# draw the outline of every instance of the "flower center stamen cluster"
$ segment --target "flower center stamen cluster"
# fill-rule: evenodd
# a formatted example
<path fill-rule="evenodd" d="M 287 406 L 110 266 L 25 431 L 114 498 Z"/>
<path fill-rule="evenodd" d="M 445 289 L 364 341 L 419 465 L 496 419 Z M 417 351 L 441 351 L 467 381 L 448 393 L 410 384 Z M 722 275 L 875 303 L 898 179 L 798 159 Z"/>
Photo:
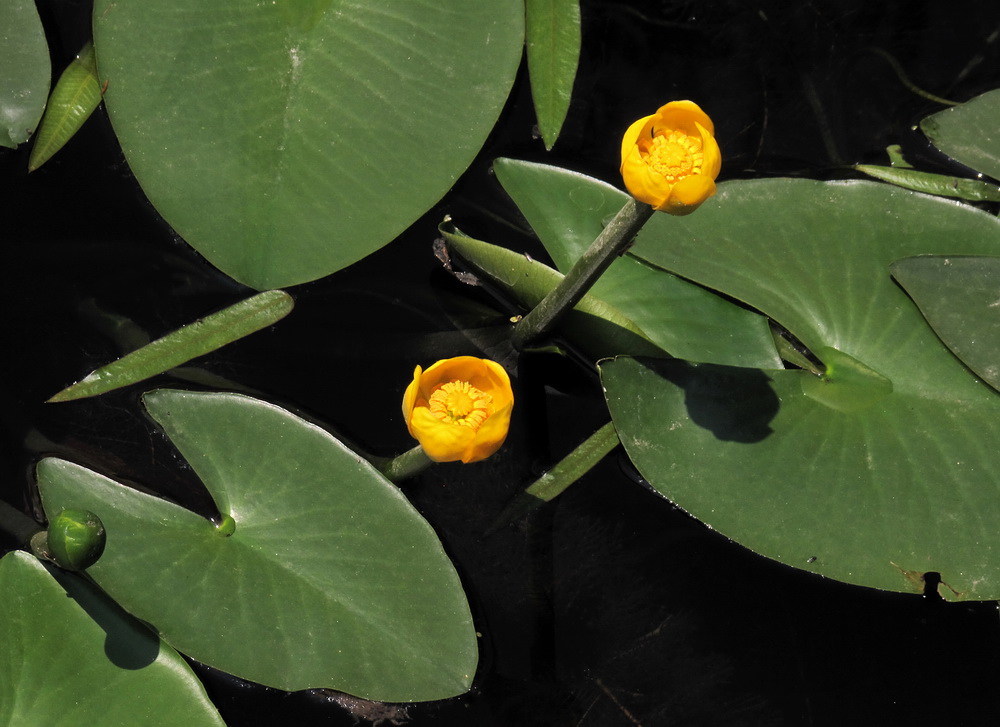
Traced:
<path fill-rule="evenodd" d="M 458 380 L 443 384 L 434 390 L 428 400 L 429 411 L 444 422 L 467 426 L 476 431 L 493 412 L 492 397 L 467 382 Z"/>
<path fill-rule="evenodd" d="M 672 183 L 691 175 L 700 173 L 703 161 L 702 143 L 700 138 L 690 136 L 679 130 L 664 130 L 651 139 L 640 143 L 643 161 L 653 170 Z"/>

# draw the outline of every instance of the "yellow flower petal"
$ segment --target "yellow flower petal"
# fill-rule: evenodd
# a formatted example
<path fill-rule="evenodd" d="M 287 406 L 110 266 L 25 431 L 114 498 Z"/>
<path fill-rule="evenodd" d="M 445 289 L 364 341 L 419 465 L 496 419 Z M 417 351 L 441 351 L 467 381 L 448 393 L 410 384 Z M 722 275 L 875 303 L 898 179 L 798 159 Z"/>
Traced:
<path fill-rule="evenodd" d="M 721 152 L 714 137 L 714 124 L 705 112 L 691 101 L 675 101 L 662 106 L 655 114 L 638 120 L 629 127 L 622 139 L 621 172 L 626 188 L 633 197 L 657 210 L 679 215 L 687 214 L 693 211 L 716 191 L 715 181 L 721 169 Z"/>
<path fill-rule="evenodd" d="M 412 381 L 404 394 L 402 408 L 408 430 L 432 460 L 443 462 L 448 461 L 476 462 L 491 455 L 504 443 L 509 426 L 513 400 L 512 388 L 506 371 L 496 362 L 469 356 L 462 356 L 436 362 L 426 370 L 416 367 Z"/>

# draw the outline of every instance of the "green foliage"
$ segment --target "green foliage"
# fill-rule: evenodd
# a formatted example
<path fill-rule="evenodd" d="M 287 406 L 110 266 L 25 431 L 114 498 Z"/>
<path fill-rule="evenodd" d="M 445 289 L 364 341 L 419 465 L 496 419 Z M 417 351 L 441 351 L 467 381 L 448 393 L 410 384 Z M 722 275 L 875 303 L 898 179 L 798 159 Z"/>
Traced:
<path fill-rule="evenodd" d="M 765 318 L 735 305 L 699 287 L 631 257 L 624 257 L 615 261 L 592 288 L 593 296 L 605 301 L 630 319 L 657 345 L 674 356 L 700 361 L 764 367 L 780 365 Z M 559 269 L 566 273 L 600 233 L 606 221 L 620 209 L 627 198 L 626 194 L 603 182 L 581 174 L 550 166 L 500 158 L 493 164 L 497 177 L 523 213 Z"/>
<path fill-rule="evenodd" d="M 568 111 L 579 60 L 581 44 L 581 24 L 579 0 L 525 0 L 527 58 L 532 95 L 540 132 L 548 151 L 555 144 Z"/>
<path fill-rule="evenodd" d="M 51 727 L 159 725 L 163 727 L 223 727 L 223 722 L 184 659 L 85 580 L 77 576 L 47 568 L 27 553 L 14 551 L 0 559 L 0 592 L 5 597 L 0 615 L 0 726 L 44 725 Z"/>
<path fill-rule="evenodd" d="M 631 459 L 654 487 L 713 528 L 767 557 L 852 583 L 892 590 L 913 590 L 910 574 L 937 570 L 953 596 L 990 600 L 1000 597 L 1000 564 L 981 544 L 993 538 L 993 523 L 1000 519 L 1000 454 L 988 443 L 1000 436 L 1000 399 L 939 343 L 916 307 L 889 276 L 892 261 L 920 254 L 986 255 L 1000 253 L 1000 224 L 995 217 L 954 203 L 872 183 L 821 183 L 802 180 L 727 182 L 697 214 L 681 219 L 657 217 L 641 233 L 634 253 L 642 259 L 746 302 L 784 325 L 827 366 L 822 378 L 802 370 L 774 370 L 618 359 L 600 366 L 614 423 Z"/>
<path fill-rule="evenodd" d="M 1000 257 L 930 255 L 897 260 L 890 267 L 893 276 L 912 298 L 941 340 L 973 371 L 993 387 L 1000 389 Z"/>
<path fill-rule="evenodd" d="M 107 530 L 107 550 L 87 574 L 130 613 L 151 624 L 172 647 L 202 662 L 247 679 L 288 690 L 328 687 L 371 699 L 402 702 L 441 699 L 467 691 L 477 664 L 477 644 L 469 609 L 458 576 L 429 525 L 392 484 L 330 434 L 280 408 L 242 395 L 158 390 L 144 396 L 146 407 L 204 482 L 220 512 L 219 526 L 181 507 L 124 486 L 87 469 L 62 460 L 44 459 L 38 466 L 39 487 L 47 514 L 72 506 L 99 514 Z"/>
<path fill-rule="evenodd" d="M 49 403 L 69 401 L 97 395 L 147 379 L 276 323 L 290 313 L 294 304 L 292 297 L 280 289 L 263 292 L 210 315 L 162 337 L 93 372 L 80 381 L 62 390 L 49 399 Z"/>
<path fill-rule="evenodd" d="M 1000 188 L 988 182 L 930 173 L 904 168 L 889 167 L 874 165 L 855 165 L 854 168 L 872 177 L 916 191 L 940 196 L 951 197 L 976 202 L 1000 202 Z"/>
<path fill-rule="evenodd" d="M 437 201 L 473 159 L 496 120 L 513 80 L 523 49 L 523 4 L 518 0 L 474 4 L 461 0 L 386 0 L 349 4 L 319 0 L 291 3 L 186 0 L 98 1 L 95 8 L 95 39 L 101 76 L 110 79 L 105 104 L 131 169 L 161 216 L 191 245 L 229 276 L 258 289 L 285 287 L 321 277 L 353 263 L 389 242 Z"/>
<path fill-rule="evenodd" d="M 95 54 L 92 43 L 88 42 L 76 57 L 63 72 L 51 94 L 29 158 L 28 169 L 33 171 L 41 166 L 69 141 L 98 106 L 101 100 L 101 87 L 97 75 Z"/>
<path fill-rule="evenodd" d="M 5 0 L 0 6 L 0 102 L 0 147 L 14 148 L 31 136 L 44 110 L 51 72 L 47 45 L 40 20 L 33 0 Z"/>
<path fill-rule="evenodd" d="M 936 147 L 956 160 L 995 179 L 1000 179 L 1000 136 L 996 134 L 997 120 L 1000 116 L 1000 90 L 995 90 L 983 94 L 967 102 L 924 118 L 920 124 L 922 130 Z"/>

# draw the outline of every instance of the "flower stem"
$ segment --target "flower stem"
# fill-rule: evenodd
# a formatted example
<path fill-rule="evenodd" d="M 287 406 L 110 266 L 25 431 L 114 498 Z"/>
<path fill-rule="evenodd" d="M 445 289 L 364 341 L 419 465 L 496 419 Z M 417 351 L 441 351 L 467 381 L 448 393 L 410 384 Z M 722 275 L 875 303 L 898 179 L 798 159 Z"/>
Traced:
<path fill-rule="evenodd" d="M 600 428 L 508 504 L 487 532 L 489 534 L 522 517 L 542 504 L 555 498 L 595 466 L 621 442 L 612 422 L 608 422 Z"/>
<path fill-rule="evenodd" d="M 516 350 L 522 350 L 526 345 L 548 333 L 563 315 L 573 308 L 614 260 L 626 251 L 637 233 L 653 213 L 652 207 L 630 198 L 603 230 L 560 283 L 532 310 L 518 323 L 513 333 L 512 342 Z"/>
<path fill-rule="evenodd" d="M 33 534 L 45 529 L 33 519 L 6 502 L 0 500 L 0 530 L 8 534 L 21 546 L 27 544 Z"/>
<path fill-rule="evenodd" d="M 395 483 L 415 476 L 434 463 L 427 455 L 421 446 L 417 446 L 393 458 L 377 463 L 378 469 L 391 481 Z"/>

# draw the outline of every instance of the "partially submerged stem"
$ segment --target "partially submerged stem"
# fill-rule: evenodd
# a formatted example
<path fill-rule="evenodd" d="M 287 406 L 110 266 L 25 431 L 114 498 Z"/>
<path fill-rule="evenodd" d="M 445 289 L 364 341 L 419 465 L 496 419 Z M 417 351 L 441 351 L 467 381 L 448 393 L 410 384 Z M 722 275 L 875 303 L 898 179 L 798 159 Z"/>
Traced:
<path fill-rule="evenodd" d="M 599 277 L 615 259 L 626 251 L 637 233 L 653 213 L 652 207 L 630 198 L 558 285 L 531 311 L 519 322 L 513 333 L 512 342 L 515 349 L 521 350 L 528 344 L 549 332 L 563 315 L 574 307 Z"/>
<path fill-rule="evenodd" d="M 421 446 L 417 446 L 395 457 L 376 464 L 379 470 L 391 481 L 395 483 L 415 476 L 434 463 L 427 455 Z"/>
<path fill-rule="evenodd" d="M 28 543 L 32 535 L 44 529 L 36 521 L 8 503 L 0 500 L 0 530 L 8 534 L 21 546 Z"/>
<path fill-rule="evenodd" d="M 563 459 L 510 502 L 487 532 L 487 534 L 494 532 L 501 527 L 522 517 L 535 508 L 555 498 L 595 466 L 606 456 L 619 445 L 620 441 L 613 423 L 609 422 L 600 428 Z"/>

